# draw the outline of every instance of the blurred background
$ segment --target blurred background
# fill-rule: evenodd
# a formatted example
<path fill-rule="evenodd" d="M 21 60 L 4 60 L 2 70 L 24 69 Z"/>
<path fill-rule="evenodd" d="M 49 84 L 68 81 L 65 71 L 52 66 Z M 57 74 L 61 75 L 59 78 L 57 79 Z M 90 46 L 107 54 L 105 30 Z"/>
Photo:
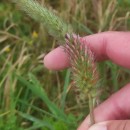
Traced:
<path fill-rule="evenodd" d="M 75 130 L 83 119 L 89 113 L 88 106 L 88 101 L 80 102 L 78 99 L 78 94 L 74 92 L 74 88 L 72 85 L 70 70 L 68 69 L 60 71 L 50 71 L 45 68 L 43 63 L 43 59 L 46 54 L 53 49 L 58 46 L 58 42 L 54 38 L 49 35 L 43 25 L 33 20 L 24 13 L 15 5 L 10 2 L 10 0 L 0 0 L 0 129 L 3 130 L 70 130 Z M 40 4 L 45 6 L 52 11 L 66 22 L 71 24 L 78 35 L 83 36 L 105 31 L 130 31 L 130 0 L 58 0 L 37 0 Z M 129 82 L 130 76 L 130 70 L 122 68 L 110 62 L 106 61 L 98 64 L 100 73 L 100 77 L 102 80 L 102 86 L 99 88 L 101 92 L 99 101 L 101 102 L 118 90 L 125 84 Z"/>

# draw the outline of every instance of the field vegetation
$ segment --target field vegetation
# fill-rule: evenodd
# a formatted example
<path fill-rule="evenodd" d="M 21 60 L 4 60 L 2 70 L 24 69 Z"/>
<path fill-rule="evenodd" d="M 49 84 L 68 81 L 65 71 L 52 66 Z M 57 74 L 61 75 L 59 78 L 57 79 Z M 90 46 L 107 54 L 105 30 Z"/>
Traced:
<path fill-rule="evenodd" d="M 58 41 L 48 34 L 46 29 L 42 24 L 35 21 L 21 11 L 19 9 L 16 5 L 10 2 L 10 0 L 0 0 L 0 130 L 75 130 L 83 119 L 89 113 L 88 102 L 89 101 L 79 102 L 77 93 L 75 93 L 72 80 L 71 79 L 71 73 L 69 69 L 58 71 L 51 71 L 46 69 L 43 63 L 43 59 L 46 54 L 53 49 L 58 46 Z M 66 22 L 71 24 L 75 30 L 75 32 L 81 36 L 89 35 L 95 33 L 106 31 L 129 31 L 130 27 L 130 4 L 129 0 L 37 0 L 40 4 L 45 6 L 52 11 Z M 99 88 L 101 92 L 100 97 L 100 102 L 104 101 L 107 98 L 113 93 L 120 89 L 123 85 L 129 82 L 130 76 L 130 70 L 125 69 L 116 65 L 109 61 L 106 61 L 98 64 L 102 81 L 101 87 Z"/>

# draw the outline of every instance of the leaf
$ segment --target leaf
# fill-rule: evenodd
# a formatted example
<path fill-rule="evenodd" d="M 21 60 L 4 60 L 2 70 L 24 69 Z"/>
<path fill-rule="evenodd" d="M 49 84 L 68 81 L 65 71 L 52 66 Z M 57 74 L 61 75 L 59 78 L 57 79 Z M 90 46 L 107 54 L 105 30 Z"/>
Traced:
<path fill-rule="evenodd" d="M 66 74 L 64 87 L 63 88 L 63 92 L 62 96 L 61 103 L 62 110 L 64 110 L 66 97 L 67 95 L 67 89 L 69 85 L 70 81 L 70 70 L 68 70 Z"/>
<path fill-rule="evenodd" d="M 48 122 L 40 120 L 28 114 L 22 113 L 23 112 L 18 112 L 18 114 L 24 118 L 29 119 L 27 120 L 34 122 L 32 123 L 36 124 L 26 130 L 34 130 L 41 127 L 46 127 L 50 129 L 50 130 L 54 130 L 53 126 Z"/>
<path fill-rule="evenodd" d="M 48 97 L 45 91 L 42 87 L 38 81 L 34 76 L 34 75 L 30 73 L 29 75 L 30 81 L 28 81 L 22 77 L 18 75 L 17 76 L 18 80 L 31 90 L 35 95 L 42 99 L 45 104 L 47 105 L 48 109 L 52 112 L 55 117 L 56 115 L 56 118 L 68 123 L 70 123 L 67 119 L 67 117 L 64 112 L 53 103 Z"/>

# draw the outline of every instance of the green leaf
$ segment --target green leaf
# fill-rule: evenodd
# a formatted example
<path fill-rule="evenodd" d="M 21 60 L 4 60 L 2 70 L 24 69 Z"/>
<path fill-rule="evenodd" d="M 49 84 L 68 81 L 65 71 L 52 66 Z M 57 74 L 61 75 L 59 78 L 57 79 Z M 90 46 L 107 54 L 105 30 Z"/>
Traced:
<path fill-rule="evenodd" d="M 35 95 L 42 99 L 45 104 L 46 104 L 48 108 L 54 115 L 55 116 L 59 119 L 65 121 L 65 122 L 69 122 L 67 119 L 67 117 L 63 111 L 59 108 L 51 101 L 50 100 L 47 95 L 46 93 L 38 81 L 34 76 L 35 75 L 29 74 L 29 76 L 30 82 L 26 80 L 22 77 L 17 75 L 18 80 L 31 90 Z"/>
<path fill-rule="evenodd" d="M 46 127 L 50 129 L 50 130 L 54 130 L 53 126 L 48 122 L 40 120 L 28 114 L 22 113 L 23 112 L 18 112 L 19 115 L 28 120 L 33 122 L 35 124 L 33 126 L 27 129 L 28 130 L 36 130 L 37 128 Z"/>
<path fill-rule="evenodd" d="M 67 73 L 66 73 L 64 86 L 63 89 L 64 87 L 61 100 L 61 104 L 62 110 L 64 110 L 66 97 L 67 95 L 67 89 L 69 85 L 70 81 L 70 70 L 67 70 Z"/>

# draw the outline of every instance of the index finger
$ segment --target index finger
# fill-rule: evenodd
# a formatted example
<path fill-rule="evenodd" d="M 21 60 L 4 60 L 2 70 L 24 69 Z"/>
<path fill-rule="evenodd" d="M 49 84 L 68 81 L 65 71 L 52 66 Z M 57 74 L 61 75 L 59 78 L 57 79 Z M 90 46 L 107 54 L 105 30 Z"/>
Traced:
<path fill-rule="evenodd" d="M 81 43 L 82 41 L 85 45 L 90 47 L 90 48 L 95 54 L 98 60 L 102 60 L 109 59 L 115 63 L 121 66 L 128 68 L 130 68 L 130 32 L 105 32 L 103 33 L 95 34 L 84 37 L 81 38 Z M 54 70 L 58 70 L 63 69 L 69 67 L 70 64 L 66 53 L 62 50 L 64 49 L 60 47 L 58 47 L 45 56 L 44 61 L 44 65 L 49 69 Z"/>

